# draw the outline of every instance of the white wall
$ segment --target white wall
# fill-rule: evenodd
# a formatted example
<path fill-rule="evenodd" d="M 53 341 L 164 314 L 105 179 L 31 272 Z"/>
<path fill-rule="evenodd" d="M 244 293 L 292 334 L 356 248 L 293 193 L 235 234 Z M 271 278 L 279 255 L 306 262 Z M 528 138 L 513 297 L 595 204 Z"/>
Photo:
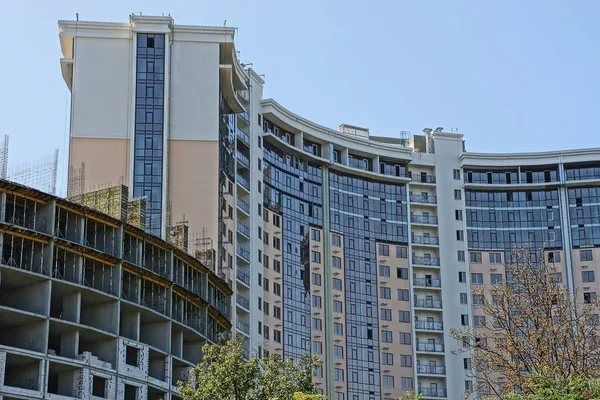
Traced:
<path fill-rule="evenodd" d="M 134 110 L 130 109 L 132 54 L 132 44 L 130 39 L 80 37 L 75 40 L 75 54 L 72 99 L 73 111 L 72 130 L 72 136 L 85 137 L 128 138 L 129 120 L 134 117 Z"/>
<path fill-rule="evenodd" d="M 455 209 L 464 210 L 464 194 L 461 201 L 454 199 L 454 189 L 461 189 L 462 181 L 453 179 L 453 169 L 460 169 L 459 157 L 462 152 L 462 145 L 459 138 L 438 137 L 435 140 L 435 155 L 438 207 L 438 219 L 440 247 L 442 293 L 443 309 L 443 319 L 445 339 L 446 364 L 448 399 L 461 399 L 465 389 L 464 381 L 469 378 L 464 371 L 463 358 L 470 355 L 453 355 L 452 352 L 458 348 L 456 342 L 450 335 L 450 330 L 454 328 L 461 329 L 461 314 L 470 314 L 470 308 L 466 305 L 460 305 L 460 293 L 470 293 L 467 283 L 459 283 L 458 271 L 465 271 L 468 279 L 469 275 L 468 263 L 458 261 L 457 254 L 458 249 L 465 251 L 465 257 L 468 257 L 465 214 L 463 210 L 463 221 L 455 221 Z M 464 230 L 464 241 L 456 241 L 456 230 Z"/>
<path fill-rule="evenodd" d="M 170 139 L 197 140 L 218 140 L 219 96 L 219 45 L 215 43 L 189 42 L 177 41 L 177 35 L 171 49 L 171 68 Z"/>

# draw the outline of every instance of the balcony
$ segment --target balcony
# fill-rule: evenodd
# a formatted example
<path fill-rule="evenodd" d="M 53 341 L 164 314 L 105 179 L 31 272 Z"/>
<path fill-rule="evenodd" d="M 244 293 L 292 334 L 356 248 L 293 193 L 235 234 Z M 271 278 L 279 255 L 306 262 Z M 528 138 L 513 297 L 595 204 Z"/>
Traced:
<path fill-rule="evenodd" d="M 412 263 L 417 265 L 432 266 L 440 266 L 440 258 L 436 257 L 420 256 L 413 256 L 412 259 Z"/>
<path fill-rule="evenodd" d="M 249 325 L 245 323 L 238 319 L 236 321 L 236 328 L 247 335 L 249 335 Z"/>
<path fill-rule="evenodd" d="M 241 91 L 237 91 L 236 94 L 238 97 L 246 101 L 249 101 L 249 95 L 248 90 L 239 90 Z"/>
<path fill-rule="evenodd" d="M 243 248 L 239 245 L 238 244 L 236 254 L 244 260 L 249 263 L 250 261 L 250 255 L 249 251 Z"/>
<path fill-rule="evenodd" d="M 236 272 L 236 275 L 237 279 L 249 286 L 250 284 L 250 279 L 249 275 L 242 271 L 238 269 Z"/>
<path fill-rule="evenodd" d="M 250 124 L 249 118 L 249 114 L 247 112 L 244 112 L 236 114 L 241 117 L 241 119 L 245 121 L 248 124 Z"/>
<path fill-rule="evenodd" d="M 250 309 L 249 300 L 238 293 L 236 295 L 236 303 L 241 306 L 248 310 Z"/>
<path fill-rule="evenodd" d="M 445 375 L 446 373 L 445 366 L 422 365 L 417 365 L 417 373 L 419 374 L 440 375 Z"/>
<path fill-rule="evenodd" d="M 414 302 L 414 307 L 422 308 L 437 309 L 441 309 L 442 307 L 442 300 L 422 299 L 415 299 Z"/>
<path fill-rule="evenodd" d="M 419 215 L 411 214 L 411 222 L 415 223 L 436 225 L 438 224 L 438 220 L 437 216 Z"/>
<path fill-rule="evenodd" d="M 239 162 L 244 166 L 247 168 L 250 168 L 250 162 L 248 158 L 240 152 L 238 151 L 236 151 L 236 157 Z"/>
<path fill-rule="evenodd" d="M 237 198 L 236 203 L 237 205 L 240 209 L 248 214 L 250 214 L 250 207 L 248 203 L 243 200 L 239 198 Z"/>
<path fill-rule="evenodd" d="M 250 237 L 250 231 L 249 227 L 242 223 L 238 221 L 237 224 L 237 231 L 249 239 Z"/>
<path fill-rule="evenodd" d="M 419 395 L 420 394 L 424 397 L 432 397 L 443 398 L 447 398 L 447 390 L 444 388 L 420 388 L 418 391 Z"/>
<path fill-rule="evenodd" d="M 236 177 L 236 179 L 237 183 L 238 183 L 248 191 L 250 190 L 250 184 L 245 178 L 238 174 Z"/>
<path fill-rule="evenodd" d="M 238 128 L 237 131 L 237 137 L 249 147 L 250 146 L 250 142 L 249 135 L 245 132 L 242 130 Z"/>
<path fill-rule="evenodd" d="M 411 194 L 409 198 L 411 202 L 415 203 L 428 204 L 437 204 L 437 196 L 429 195 L 413 195 Z"/>
<path fill-rule="evenodd" d="M 441 280 L 439 279 L 427 278 L 413 278 L 413 285 L 419 287 L 425 287 L 440 288 L 441 286 Z"/>
<path fill-rule="evenodd" d="M 433 321 L 415 321 L 415 329 L 428 330 L 439 331 L 443 331 L 443 322 Z"/>
<path fill-rule="evenodd" d="M 424 174 L 417 174 L 411 176 L 411 181 L 417 183 L 432 183 L 430 184 L 436 183 L 436 178 L 434 175 Z"/>
<path fill-rule="evenodd" d="M 417 351 L 426 352 L 430 352 L 443 353 L 444 351 L 444 345 L 440 343 L 417 343 L 416 345 L 416 349 Z"/>
<path fill-rule="evenodd" d="M 411 241 L 413 244 L 430 245 L 439 245 L 439 237 L 435 236 L 417 235 L 412 235 Z"/>

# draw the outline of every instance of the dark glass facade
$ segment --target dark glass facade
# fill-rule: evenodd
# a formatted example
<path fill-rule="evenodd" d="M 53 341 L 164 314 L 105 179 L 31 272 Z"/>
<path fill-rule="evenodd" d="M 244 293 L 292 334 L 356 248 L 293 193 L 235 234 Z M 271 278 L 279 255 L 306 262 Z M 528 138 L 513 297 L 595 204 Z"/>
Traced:
<path fill-rule="evenodd" d="M 331 172 L 329 172 L 331 230 L 344 234 L 345 273 L 345 297 L 348 393 L 348 399 L 362 399 L 381 398 L 379 351 L 379 339 L 376 241 L 407 245 L 408 241 L 407 190 L 405 185 L 387 184 Z"/>
<path fill-rule="evenodd" d="M 558 189 L 552 190 L 520 191 L 465 191 L 468 247 L 474 250 L 498 250 L 509 252 L 515 247 L 528 246 L 536 250 L 543 248 L 550 249 L 559 249 L 563 247 L 561 227 Z"/>
<path fill-rule="evenodd" d="M 568 189 L 568 205 L 572 243 L 573 247 L 583 247 L 600 246 L 600 188 L 595 187 Z"/>
<path fill-rule="evenodd" d="M 165 36 L 160 34 L 145 34 L 139 33 L 137 37 L 136 78 L 136 92 L 134 172 L 133 193 L 134 197 L 145 196 L 147 200 L 146 223 L 146 231 L 160 237 L 161 232 L 163 200 L 162 195 L 163 178 L 164 140 L 163 118 L 164 114 L 164 82 Z"/>
<path fill-rule="evenodd" d="M 322 169 L 298 157 L 286 154 L 266 142 L 264 149 L 265 170 L 264 175 L 264 204 L 282 216 L 281 224 L 283 239 L 282 247 L 283 263 L 282 267 L 283 283 L 283 300 L 284 318 L 282 337 L 284 357 L 296 358 L 311 351 L 311 333 L 310 326 L 311 320 L 308 278 L 310 274 L 307 245 L 311 226 L 322 227 Z"/>

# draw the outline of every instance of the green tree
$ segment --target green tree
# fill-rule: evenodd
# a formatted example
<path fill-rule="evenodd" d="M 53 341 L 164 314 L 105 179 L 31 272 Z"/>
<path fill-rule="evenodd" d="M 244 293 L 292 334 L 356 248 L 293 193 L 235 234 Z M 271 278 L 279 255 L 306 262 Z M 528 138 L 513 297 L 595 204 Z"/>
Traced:
<path fill-rule="evenodd" d="M 309 355 L 305 355 L 294 361 L 290 359 L 284 359 L 278 355 L 274 355 L 262 360 L 256 357 L 246 360 L 242 346 L 237 340 L 233 339 L 222 345 L 216 345 L 206 344 L 203 348 L 203 360 L 191 370 L 187 381 L 178 383 L 181 392 L 184 400 L 288 400 L 307 399 L 316 400 L 325 398 L 316 396 L 316 390 L 312 382 L 314 371 L 320 364 L 320 360 Z"/>
<path fill-rule="evenodd" d="M 400 397 L 396 400 L 422 400 L 422 396 L 420 394 L 412 393 L 406 393 L 405 396 L 401 397 Z"/>
<path fill-rule="evenodd" d="M 527 391 L 535 393 L 526 395 L 516 394 L 510 394 L 504 397 L 507 400 L 589 400 L 600 399 L 600 381 L 596 380 L 589 380 L 581 378 L 557 378 L 548 373 L 539 373 L 532 376 L 530 380 L 526 383 Z"/>

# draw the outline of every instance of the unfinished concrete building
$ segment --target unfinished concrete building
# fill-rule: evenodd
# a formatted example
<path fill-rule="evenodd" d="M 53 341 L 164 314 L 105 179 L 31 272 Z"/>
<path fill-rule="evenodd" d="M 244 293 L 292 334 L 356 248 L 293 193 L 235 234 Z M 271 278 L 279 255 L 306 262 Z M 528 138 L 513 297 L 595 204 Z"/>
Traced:
<path fill-rule="evenodd" d="M 27 399 L 118 399 L 135 400 L 178 399 L 177 384 L 201 358 L 201 347 L 208 342 L 216 342 L 230 333 L 231 290 L 228 285 L 199 261 L 172 245 L 133 226 L 94 210 L 42 192 L 0 179 L 0 400 Z"/>

